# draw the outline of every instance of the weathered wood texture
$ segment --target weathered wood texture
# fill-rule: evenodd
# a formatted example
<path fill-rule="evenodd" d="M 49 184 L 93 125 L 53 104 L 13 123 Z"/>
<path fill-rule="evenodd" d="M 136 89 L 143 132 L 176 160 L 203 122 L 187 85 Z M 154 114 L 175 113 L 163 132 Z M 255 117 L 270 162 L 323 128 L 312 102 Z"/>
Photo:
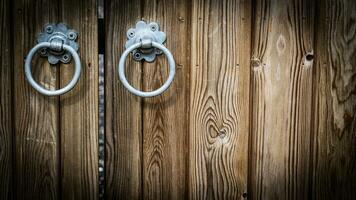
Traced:
<path fill-rule="evenodd" d="M 12 173 L 13 169 L 12 160 L 12 149 L 13 131 L 12 110 L 13 106 L 12 101 L 12 75 L 13 67 L 12 54 L 13 56 L 12 47 L 11 25 L 10 6 L 10 0 L 3 0 L 0 4 L 0 29 L 1 27 L 0 36 L 0 43 L 1 47 L 0 52 L 0 164 L 0 181 L 1 179 L 0 188 L 0 199 L 11 199 L 12 193 L 12 188 L 13 178 Z"/>
<path fill-rule="evenodd" d="M 251 82 L 252 86 L 251 135 L 250 144 L 251 148 L 250 159 L 250 186 L 249 196 L 253 199 L 307 199 L 309 190 L 309 183 L 310 157 L 311 149 L 310 145 L 311 131 L 312 87 L 314 18 L 315 17 L 313 1 L 302 0 L 294 1 L 272 1 L 258 0 L 254 6 L 254 16 L 252 54 L 252 73 Z"/>
<path fill-rule="evenodd" d="M 106 34 L 105 49 L 105 64 L 106 92 L 105 96 L 106 104 L 106 168 L 106 195 L 107 199 L 140 199 L 142 196 L 142 186 L 141 182 L 142 170 L 142 99 L 131 94 L 122 86 L 118 78 L 117 67 L 120 56 L 123 51 L 126 40 L 126 31 L 134 25 L 136 21 L 141 20 L 141 5 L 139 0 L 128 0 L 126 1 L 105 1 L 105 30 Z M 142 70 L 142 65 L 129 57 L 126 62 L 126 72 L 127 78 L 133 86 L 140 89 L 142 82 L 141 76 Z"/>
<path fill-rule="evenodd" d="M 60 96 L 60 121 L 61 163 L 62 199 L 98 199 L 98 130 L 98 92 L 99 78 L 98 45 L 97 14 L 97 0 L 61 0 L 60 9 L 59 20 L 66 23 L 78 32 L 78 38 L 79 50 L 82 67 L 81 77 L 75 88 L 70 92 L 64 95 Z M 74 70 L 73 64 L 68 65 L 62 65 L 60 68 L 60 83 L 61 87 L 65 86 L 72 78 Z"/>
<path fill-rule="evenodd" d="M 250 2 L 229 0 L 198 0 L 192 2 L 191 65 L 189 119 L 189 190 L 189 198 L 194 199 L 241 199 L 247 191 L 247 173 L 248 161 L 247 152 L 248 148 L 249 116 L 250 49 L 250 17 L 251 13 Z"/>
<path fill-rule="evenodd" d="M 313 164 L 311 169 L 312 177 L 311 176 L 312 187 L 309 193 L 313 199 L 356 199 L 356 88 L 356 2 L 352 0 L 320 0 L 318 3 L 318 19 L 316 37 L 316 64 L 314 82 L 314 113 L 312 142 L 313 152 L 312 158 Z"/>
<path fill-rule="evenodd" d="M 250 173 L 250 198 L 258 199 L 356 199 L 356 194 L 355 190 L 356 176 L 355 164 L 356 160 L 355 114 L 356 102 L 355 92 L 356 84 L 355 77 L 356 27 L 354 11 L 356 7 L 355 1 L 320 1 L 316 2 L 308 1 L 258 1 L 255 10 L 255 22 L 253 31 L 252 86 L 252 118 L 251 125 L 252 129 Z"/>
<path fill-rule="evenodd" d="M 181 0 L 172 1 L 168 0 L 144 0 L 142 17 L 146 20 L 150 22 L 154 21 L 159 23 L 160 27 L 167 35 L 166 46 L 174 56 L 176 64 L 176 75 L 173 83 L 167 91 L 163 94 L 153 98 L 144 98 L 143 103 L 143 170 L 142 179 L 144 199 L 185 199 L 188 194 L 187 191 L 188 187 L 187 182 L 188 175 L 187 171 L 188 137 L 188 94 L 190 63 L 189 64 L 190 43 L 189 26 L 190 20 L 188 14 L 190 7 L 189 1 Z M 144 62 L 143 69 L 142 87 L 144 91 L 152 91 L 162 86 L 168 77 L 168 65 L 166 57 L 163 55 L 157 58 L 153 63 Z"/>
<path fill-rule="evenodd" d="M 189 57 L 188 6 L 188 1 L 137 1 L 133 2 L 107 1 L 106 8 L 106 97 L 107 104 L 106 111 L 106 138 L 107 144 L 106 156 L 107 198 L 119 198 L 136 199 L 140 198 L 151 199 L 183 199 L 187 194 L 186 176 L 187 132 L 187 86 L 189 82 Z M 118 80 L 116 68 L 126 40 L 126 31 L 135 25 L 136 21 L 140 20 L 157 21 L 168 36 L 166 44 L 171 49 L 177 63 L 177 72 L 173 85 L 164 95 L 157 97 L 143 100 L 129 93 Z M 166 80 L 168 72 L 166 59 L 163 55 L 151 64 L 141 64 L 132 60 L 131 55 L 126 63 L 126 73 L 130 82 L 137 88 L 148 91 L 158 88 Z"/>
<path fill-rule="evenodd" d="M 16 0 L 12 9 L 14 28 L 14 117 L 14 133 L 15 141 L 13 145 L 15 166 L 13 174 L 16 187 L 15 199 L 98 199 L 98 151 L 97 147 L 98 117 L 98 69 L 96 1 L 52 1 Z M 80 46 L 79 54 L 82 61 L 82 71 L 80 79 L 74 90 L 61 97 L 46 97 L 36 92 L 26 81 L 24 75 L 24 59 L 28 52 L 35 44 L 37 34 L 41 32 L 44 24 L 49 23 L 58 23 L 61 22 L 67 23 L 71 28 L 76 29 L 79 33 L 78 41 Z M 71 79 L 73 72 L 73 64 L 52 66 L 48 64 L 47 59 L 36 57 L 32 63 L 33 74 L 36 80 L 48 89 L 55 89 L 63 86 Z"/>
<path fill-rule="evenodd" d="M 15 151 L 14 156 L 15 165 L 14 172 L 14 179 L 16 187 L 15 199 L 57 199 L 60 193 L 60 164 L 59 155 L 60 151 L 59 130 L 59 97 L 45 97 L 34 90 L 26 81 L 24 75 L 24 59 L 28 52 L 35 44 L 37 34 L 42 31 L 43 26 L 45 23 L 58 21 L 58 1 L 48 0 L 49 1 L 21 0 L 15 0 L 13 10 L 14 36 L 14 109 L 13 115 L 14 121 L 14 135 L 15 139 L 14 148 Z M 32 64 L 33 73 L 35 80 L 49 89 L 53 89 L 59 86 L 59 79 L 58 66 L 50 66 L 46 60 L 36 56 Z"/>
<path fill-rule="evenodd" d="M 134 3 L 120 2 L 121 7 L 117 7 L 118 2 L 112 1 L 106 5 L 106 20 L 107 92 L 106 118 L 107 122 L 107 155 L 106 172 L 108 197 L 129 197 L 151 199 L 218 198 L 241 198 L 247 191 L 247 160 L 249 121 L 248 113 L 250 64 L 250 22 L 251 8 L 249 2 L 221 1 L 139 1 Z M 132 19 L 136 16 L 140 16 L 145 20 L 158 22 L 167 34 L 167 46 L 172 52 L 177 63 L 177 75 L 171 88 L 162 95 L 154 98 L 141 100 L 125 91 L 117 80 L 116 65 L 123 50 L 126 30 L 134 25 L 140 18 Z M 167 76 L 166 59 L 162 56 L 152 63 L 135 64 L 130 57 L 127 63 L 128 76 L 135 86 L 147 91 L 155 89 L 164 82 Z M 138 79 L 142 68 L 142 80 Z M 114 37 L 119 37 L 116 44 Z M 137 122 L 132 120 L 142 119 Z M 141 168 L 142 172 L 137 172 Z"/>
<path fill-rule="evenodd" d="M 105 54 L 106 149 L 105 190 L 107 199 L 336 199 L 356 199 L 356 59 L 356 2 L 352 0 L 287 0 L 175 0 L 106 0 L 105 5 L 105 42 Z M 0 4 L 1 34 L 0 73 L 0 199 L 98 199 L 98 49 L 97 0 L 14 0 L 3 0 Z M 175 57 L 177 70 L 173 84 L 162 96 L 144 99 L 134 96 L 125 89 L 118 79 L 117 65 L 126 41 L 126 31 L 141 19 L 158 22 L 167 36 L 166 45 Z M 25 80 L 23 67 L 25 55 L 35 44 L 36 36 L 47 22 L 64 22 L 79 32 L 80 57 L 82 62 L 81 78 L 74 90 L 60 97 L 46 97 L 36 92 Z M 168 76 L 166 57 L 160 56 L 152 63 L 136 62 L 129 56 L 126 62 L 126 72 L 128 79 L 136 88 L 148 91 L 161 86 Z M 74 64 L 51 66 L 46 59 L 37 57 L 32 61 L 34 78 L 44 86 L 52 89 L 63 87 L 72 77 Z"/>

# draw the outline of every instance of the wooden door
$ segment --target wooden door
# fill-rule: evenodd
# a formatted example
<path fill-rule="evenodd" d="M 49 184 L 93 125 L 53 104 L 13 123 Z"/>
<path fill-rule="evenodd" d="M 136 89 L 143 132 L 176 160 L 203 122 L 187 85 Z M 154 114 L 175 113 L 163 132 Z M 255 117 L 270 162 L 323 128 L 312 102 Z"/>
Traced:
<path fill-rule="evenodd" d="M 0 199 L 98 199 L 98 74 L 97 11 L 97 1 L 48 0 L 43 1 L 31 0 L 17 0 L 13 1 L 3 0 L 1 4 L 1 19 L 2 23 L 1 42 L 4 47 L 1 56 L 2 65 L 1 70 L 1 102 L 1 166 L 1 184 Z M 24 60 L 28 52 L 36 43 L 36 37 L 46 23 L 65 23 L 72 28 L 78 31 L 79 54 L 82 65 L 81 77 L 73 90 L 64 95 L 53 97 L 44 96 L 33 89 L 24 78 Z M 61 88 L 70 81 L 73 75 L 74 67 L 72 63 L 53 66 L 49 65 L 46 59 L 36 56 L 32 63 L 33 75 L 38 83 L 49 89 Z"/>
<path fill-rule="evenodd" d="M 0 199 L 356 199 L 356 70 L 356 3 L 352 0 L 115 0 L 13 0 L 3 0 L 0 4 L 1 33 L 0 78 Z M 136 97 L 125 89 L 118 78 L 117 66 L 126 41 L 126 31 L 140 20 L 158 23 L 167 36 L 165 45 L 172 53 L 176 62 L 176 75 L 170 88 L 161 95 L 151 98 Z M 83 65 L 80 80 L 72 92 L 56 97 L 46 97 L 36 92 L 25 80 L 23 66 L 25 56 L 35 43 L 36 36 L 47 22 L 57 23 L 63 22 L 78 31 L 79 54 Z M 134 61 L 130 54 L 126 62 L 126 76 L 133 86 L 144 91 L 151 91 L 162 85 L 168 76 L 167 60 L 162 54 L 152 63 Z M 46 87 L 54 89 L 65 85 L 73 75 L 73 64 L 49 65 L 46 59 L 36 57 L 33 63 L 35 79 Z"/>
<path fill-rule="evenodd" d="M 222 198 L 240 198 L 247 193 L 248 140 L 249 132 L 250 43 L 251 11 L 249 3 L 236 1 L 133 1 L 106 1 L 106 28 L 106 135 L 106 194 L 109 199 L 120 198 L 136 199 L 141 198 L 147 199 Z M 144 99 L 134 96 L 118 83 L 116 67 L 121 53 L 124 49 L 126 30 L 132 27 L 136 21 L 143 20 L 159 22 L 162 30 L 167 34 L 166 45 L 174 55 L 177 71 L 173 84 L 166 93 L 157 97 Z M 126 61 L 128 78 L 135 87 L 148 92 L 161 86 L 168 76 L 167 63 L 163 55 L 151 64 L 134 62 L 131 58 Z"/>

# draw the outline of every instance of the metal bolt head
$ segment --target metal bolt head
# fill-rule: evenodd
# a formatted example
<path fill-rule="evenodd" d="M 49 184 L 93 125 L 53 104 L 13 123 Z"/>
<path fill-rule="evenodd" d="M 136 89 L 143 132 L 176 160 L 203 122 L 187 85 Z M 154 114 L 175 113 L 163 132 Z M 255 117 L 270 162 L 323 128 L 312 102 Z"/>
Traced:
<path fill-rule="evenodd" d="M 155 32 L 157 29 L 157 27 L 153 25 L 153 26 L 150 27 L 151 31 Z"/>
<path fill-rule="evenodd" d="M 127 32 L 127 37 L 130 38 L 136 37 L 135 36 L 135 30 L 131 28 L 131 30 L 130 28 Z"/>
<path fill-rule="evenodd" d="M 47 55 L 47 51 L 46 48 L 43 48 L 39 51 L 41 56 L 46 56 Z"/>
<path fill-rule="evenodd" d="M 73 40 L 75 40 L 77 37 L 77 33 L 76 33 L 72 31 L 70 31 L 69 33 L 68 31 L 67 37 L 68 35 L 68 39 Z"/>
<path fill-rule="evenodd" d="M 136 52 L 134 55 L 135 60 L 136 59 L 140 59 L 141 55 L 140 53 Z"/>
<path fill-rule="evenodd" d="M 66 62 L 64 63 L 69 62 L 70 58 L 71 57 L 67 54 L 64 54 L 62 57 L 63 62 Z"/>
<path fill-rule="evenodd" d="M 49 34 L 53 33 L 53 27 L 50 25 L 48 25 L 45 29 L 48 34 Z"/>
<path fill-rule="evenodd" d="M 149 24 L 150 30 L 154 32 L 159 30 L 159 27 L 157 23 L 153 22 Z"/>

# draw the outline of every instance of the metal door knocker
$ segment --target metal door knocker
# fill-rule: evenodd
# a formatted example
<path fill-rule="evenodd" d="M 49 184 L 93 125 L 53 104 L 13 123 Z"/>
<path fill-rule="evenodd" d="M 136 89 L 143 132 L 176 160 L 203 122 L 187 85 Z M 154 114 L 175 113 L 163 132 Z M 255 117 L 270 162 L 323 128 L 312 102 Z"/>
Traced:
<path fill-rule="evenodd" d="M 143 21 L 138 21 L 135 28 L 132 28 L 127 31 L 127 40 L 125 45 L 126 49 L 121 56 L 118 67 L 118 71 L 119 77 L 123 85 L 132 93 L 138 96 L 143 97 L 151 97 L 156 96 L 162 93 L 169 88 L 174 78 L 175 72 L 175 62 L 173 57 L 171 53 L 163 44 L 166 39 L 166 33 L 159 31 L 159 27 L 157 23 L 153 22 L 148 24 Z M 162 51 L 166 55 L 169 65 L 169 76 L 167 80 L 161 87 L 154 91 L 148 92 L 139 91 L 130 85 L 127 80 L 125 76 L 125 62 L 126 58 L 132 51 L 133 58 L 137 61 L 145 60 L 148 62 L 154 62 L 156 55 L 162 54 Z"/>
<path fill-rule="evenodd" d="M 25 61 L 25 75 L 30 85 L 40 93 L 44 95 L 51 96 L 60 95 L 65 93 L 71 90 L 75 86 L 79 79 L 81 71 L 81 64 L 79 56 L 77 52 L 78 50 L 78 45 L 75 41 L 78 35 L 76 31 L 68 28 L 64 23 L 60 23 L 58 24 L 48 24 L 44 26 L 43 32 L 38 35 L 37 40 L 37 45 L 32 48 L 28 54 Z M 33 56 L 39 51 L 40 56 L 48 58 L 48 62 L 53 65 L 60 62 L 65 63 L 69 63 L 73 57 L 75 64 L 75 71 L 72 80 L 64 87 L 58 90 L 48 90 L 44 88 L 36 82 L 33 78 L 31 70 L 31 63 Z"/>

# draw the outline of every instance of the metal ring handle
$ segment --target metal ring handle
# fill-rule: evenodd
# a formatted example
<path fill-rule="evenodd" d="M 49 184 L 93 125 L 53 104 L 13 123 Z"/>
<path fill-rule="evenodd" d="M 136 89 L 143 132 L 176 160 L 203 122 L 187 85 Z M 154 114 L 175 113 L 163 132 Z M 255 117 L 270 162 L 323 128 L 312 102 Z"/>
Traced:
<path fill-rule="evenodd" d="M 74 58 L 75 64 L 75 71 L 73 77 L 73 79 L 64 87 L 58 90 L 48 90 L 39 85 L 33 78 L 31 68 L 31 62 L 33 57 L 38 50 L 42 48 L 50 48 L 51 44 L 52 43 L 46 42 L 41 42 L 32 48 L 28 54 L 26 59 L 25 62 L 25 75 L 30 85 L 40 93 L 44 95 L 51 96 L 60 95 L 65 93 L 69 91 L 75 86 L 79 79 L 81 71 L 81 64 L 79 56 L 76 51 L 76 50 L 71 47 L 71 46 L 64 44 L 63 45 L 63 49 L 71 53 L 73 58 Z"/>
<path fill-rule="evenodd" d="M 129 84 L 125 76 L 125 61 L 127 56 L 134 50 L 138 48 L 142 47 L 142 42 L 139 42 L 127 48 L 123 53 L 120 59 L 118 67 L 118 72 L 120 80 L 125 87 L 127 89 L 132 93 L 138 96 L 143 97 L 151 97 L 156 96 L 162 93 L 169 88 L 174 78 L 175 72 L 175 62 L 173 56 L 167 48 L 163 45 L 156 42 L 152 41 L 152 46 L 161 50 L 166 56 L 168 60 L 169 66 L 169 76 L 167 80 L 161 87 L 156 90 L 148 92 L 144 92 L 136 89 Z"/>

